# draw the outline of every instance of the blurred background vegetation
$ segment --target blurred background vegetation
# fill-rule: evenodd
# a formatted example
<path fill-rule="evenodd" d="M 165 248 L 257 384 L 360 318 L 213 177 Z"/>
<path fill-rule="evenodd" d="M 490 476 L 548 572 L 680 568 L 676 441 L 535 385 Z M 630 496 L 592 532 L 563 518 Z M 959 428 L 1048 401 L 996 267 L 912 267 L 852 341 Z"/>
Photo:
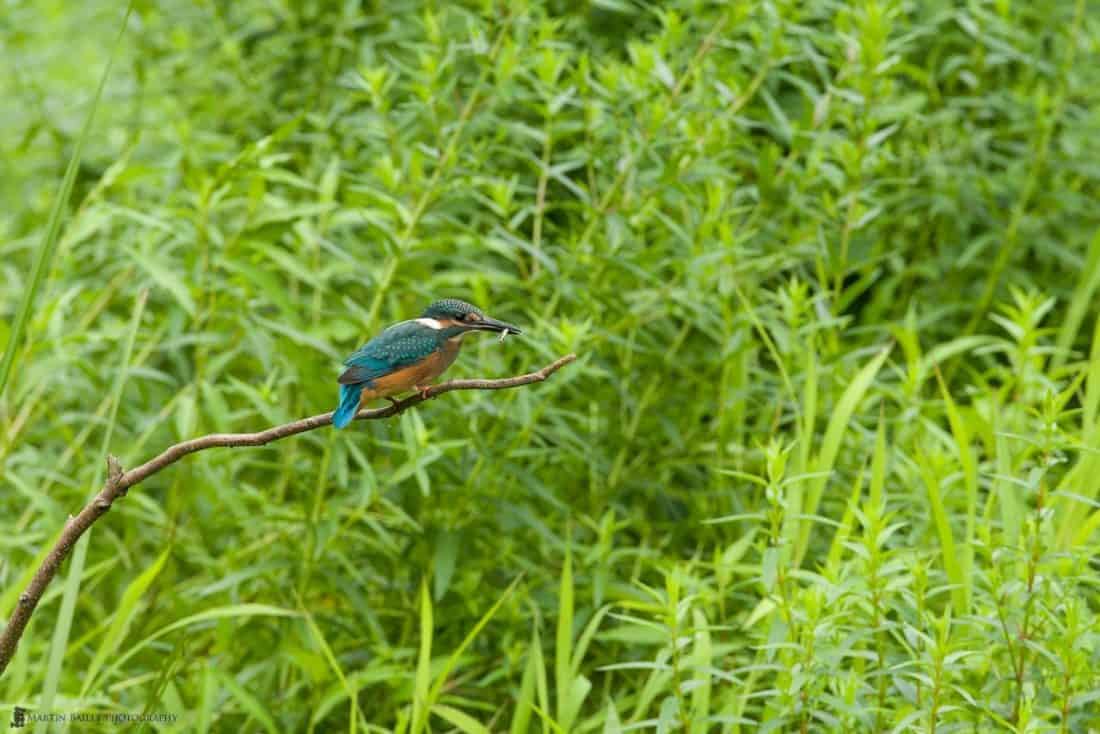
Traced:
<path fill-rule="evenodd" d="M 452 393 L 392 420 L 310 433 L 263 448 L 203 452 L 154 477 L 117 504 L 50 588 L 0 686 L 0 700 L 40 711 L 172 712 L 178 720 L 148 726 L 163 731 L 587 732 L 670 731 L 1095 731 L 1100 722 L 1100 603 L 1095 556 L 1100 522 L 1100 308 L 1100 14 L 1086 0 L 886 0 L 598 2 L 135 1 L 82 154 L 60 240 L 19 344 L 7 339 L 62 178 L 124 19 L 117 3 L 9 2 L 0 16 L 0 345 L 17 351 L 0 406 L 0 615 L 6 618 L 44 549 L 101 482 L 106 449 L 132 467 L 173 442 L 207 432 L 250 431 L 334 408 L 339 360 L 388 323 L 413 316 L 435 297 L 461 297 L 527 329 L 523 338 L 470 345 L 450 375 L 497 377 L 528 371 L 574 349 L 582 359 L 541 385 L 503 393 Z"/>

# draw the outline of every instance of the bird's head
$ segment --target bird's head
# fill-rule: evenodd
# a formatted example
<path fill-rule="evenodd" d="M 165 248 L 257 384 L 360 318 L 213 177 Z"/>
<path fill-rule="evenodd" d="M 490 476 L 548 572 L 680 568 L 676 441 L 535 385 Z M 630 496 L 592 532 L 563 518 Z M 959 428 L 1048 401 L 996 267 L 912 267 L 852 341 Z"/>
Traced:
<path fill-rule="evenodd" d="M 504 334 L 508 333 L 521 334 L 521 330 L 514 325 L 488 317 L 477 307 L 458 299 L 443 299 L 435 302 L 428 306 L 422 314 L 420 318 L 438 323 L 440 328 L 457 336 L 472 331 L 486 331 Z"/>

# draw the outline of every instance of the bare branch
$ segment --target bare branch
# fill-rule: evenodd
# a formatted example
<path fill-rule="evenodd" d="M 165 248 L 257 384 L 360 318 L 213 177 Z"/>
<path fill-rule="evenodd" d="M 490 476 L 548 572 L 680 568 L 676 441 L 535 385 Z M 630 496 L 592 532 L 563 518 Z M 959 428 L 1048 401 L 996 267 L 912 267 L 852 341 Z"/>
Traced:
<path fill-rule="evenodd" d="M 125 495 L 128 489 L 192 453 L 215 447 L 258 446 L 329 425 L 333 420 L 330 412 L 291 422 L 254 433 L 212 434 L 175 444 L 151 460 L 125 473 L 116 457 L 107 456 L 108 475 L 105 485 L 77 516 L 69 518 L 57 541 L 44 560 L 24 592 L 20 596 L 9 621 L 0 636 L 0 675 L 14 655 L 27 624 L 46 588 L 78 540 L 113 504 L 116 499 Z M 535 372 L 504 379 L 481 379 L 453 380 L 432 386 L 422 394 L 417 393 L 383 408 L 360 410 L 354 420 L 384 419 L 397 415 L 426 400 L 448 392 L 460 390 L 498 390 L 522 386 L 546 380 L 550 375 L 576 359 L 576 354 L 569 354 Z"/>

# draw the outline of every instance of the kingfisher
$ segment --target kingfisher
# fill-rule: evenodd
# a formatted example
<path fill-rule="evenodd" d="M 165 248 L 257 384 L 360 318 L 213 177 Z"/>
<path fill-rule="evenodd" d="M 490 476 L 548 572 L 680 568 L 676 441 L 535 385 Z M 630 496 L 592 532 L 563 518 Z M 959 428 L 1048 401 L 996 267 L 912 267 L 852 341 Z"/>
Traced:
<path fill-rule="evenodd" d="M 343 364 L 347 367 L 339 376 L 339 404 L 332 417 L 333 424 L 338 430 L 349 424 L 364 401 L 383 397 L 394 402 L 392 395 L 414 389 L 424 395 L 431 382 L 445 371 L 456 359 L 465 335 L 472 332 L 496 332 L 502 341 L 507 334 L 522 334 L 521 330 L 514 325 L 488 317 L 477 307 L 458 299 L 444 299 L 431 303 L 418 318 L 391 325 L 352 354 Z"/>

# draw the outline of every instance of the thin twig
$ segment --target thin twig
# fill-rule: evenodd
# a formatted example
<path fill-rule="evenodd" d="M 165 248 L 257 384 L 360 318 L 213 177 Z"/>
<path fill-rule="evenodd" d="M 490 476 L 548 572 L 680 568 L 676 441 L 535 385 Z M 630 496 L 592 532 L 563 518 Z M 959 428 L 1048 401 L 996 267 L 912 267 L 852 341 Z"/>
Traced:
<path fill-rule="evenodd" d="M 14 654 L 27 624 L 44 592 L 60 566 L 81 536 L 130 488 L 192 453 L 215 447 L 261 446 L 277 440 L 330 425 L 332 421 L 332 411 L 253 433 L 212 434 L 175 444 L 151 460 L 129 471 L 124 471 L 115 456 L 107 456 L 108 477 L 104 486 L 80 513 L 69 518 L 57 541 L 44 560 L 26 589 L 20 596 L 9 621 L 0 636 L 0 675 L 4 671 Z M 478 379 L 454 380 L 438 384 L 383 408 L 359 411 L 354 420 L 368 420 L 389 418 L 438 395 L 457 390 L 498 390 L 522 386 L 546 380 L 550 375 L 576 359 L 576 354 L 569 354 L 535 372 L 502 379 Z"/>

